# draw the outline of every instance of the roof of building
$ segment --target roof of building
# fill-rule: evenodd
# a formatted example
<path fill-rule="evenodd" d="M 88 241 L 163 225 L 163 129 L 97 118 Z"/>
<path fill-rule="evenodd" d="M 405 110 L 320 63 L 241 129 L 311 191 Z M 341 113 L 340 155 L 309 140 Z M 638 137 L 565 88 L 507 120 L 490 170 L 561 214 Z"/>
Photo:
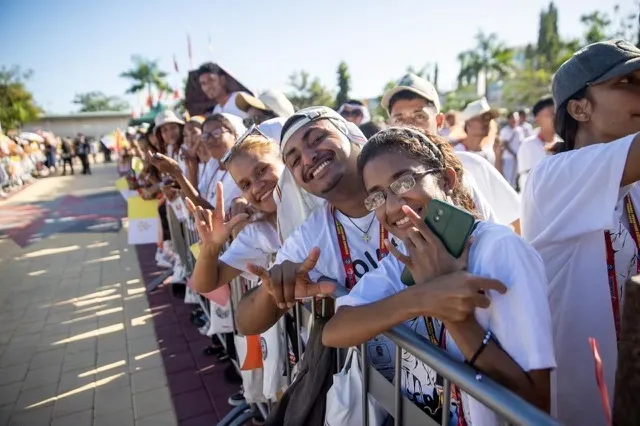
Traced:
<path fill-rule="evenodd" d="M 131 112 L 127 111 L 96 111 L 94 112 L 79 112 L 64 114 L 46 113 L 39 117 L 37 121 L 48 120 L 62 119 L 85 118 L 105 118 L 109 117 L 122 118 L 131 118 Z"/>

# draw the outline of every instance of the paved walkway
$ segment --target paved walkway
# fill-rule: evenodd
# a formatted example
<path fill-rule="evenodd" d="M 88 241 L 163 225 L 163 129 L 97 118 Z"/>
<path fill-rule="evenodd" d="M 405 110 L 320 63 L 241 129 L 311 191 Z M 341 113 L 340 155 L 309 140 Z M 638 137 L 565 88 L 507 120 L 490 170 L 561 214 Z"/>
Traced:
<path fill-rule="evenodd" d="M 163 348 L 162 336 L 180 335 L 170 325 L 181 324 L 176 313 L 181 307 L 166 306 L 166 289 L 150 296 L 151 310 L 143 284 L 153 271 L 140 271 L 139 249 L 128 246 L 121 219 L 125 211 L 122 199 L 114 190 L 115 166 L 98 165 L 91 176 L 45 178 L 0 204 L 0 425 L 143 426 L 167 426 L 179 424 L 212 424 L 227 412 L 229 408 L 211 401 L 211 393 L 199 396 L 207 408 L 199 412 L 185 411 L 176 416 L 178 399 L 192 388 L 188 376 L 183 392 L 177 392 L 174 379 L 168 383 L 166 371 L 171 359 L 182 348 Z M 192 364 L 178 368 L 180 373 L 190 370 L 194 375 L 204 368 L 215 373 L 208 383 L 222 381 L 221 366 L 196 361 Z M 195 337 L 188 340 L 194 352 L 199 352 L 206 342 Z M 153 325 L 165 310 L 164 317 L 174 315 L 176 319 Z M 225 398 L 232 389 L 223 383 Z M 203 378 L 199 385 L 203 390 L 207 384 Z M 155 335 L 161 327 L 166 331 Z"/>

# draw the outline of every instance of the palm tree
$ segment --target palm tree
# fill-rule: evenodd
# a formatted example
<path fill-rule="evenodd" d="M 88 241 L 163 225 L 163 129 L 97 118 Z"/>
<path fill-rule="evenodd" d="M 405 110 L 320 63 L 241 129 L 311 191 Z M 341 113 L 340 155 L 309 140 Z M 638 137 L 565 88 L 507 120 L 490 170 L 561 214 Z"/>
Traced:
<path fill-rule="evenodd" d="M 513 50 L 507 47 L 500 41 L 495 33 L 487 34 L 481 31 L 476 36 L 476 48 L 463 52 L 458 55 L 458 59 L 460 62 L 460 71 L 458 75 L 458 84 L 461 86 L 468 84 L 479 83 L 478 79 L 484 79 L 485 94 L 486 96 L 486 82 L 502 78 L 510 74 L 513 68 Z"/>
<path fill-rule="evenodd" d="M 171 93 L 172 89 L 165 80 L 168 73 L 160 69 L 158 64 L 158 60 L 152 60 L 144 58 L 138 55 L 134 55 L 131 59 L 134 65 L 132 68 L 121 73 L 120 77 L 129 79 L 133 81 L 132 86 L 125 92 L 128 94 L 135 94 L 147 89 L 149 98 L 153 100 L 152 92 L 153 88 L 166 93 Z"/>

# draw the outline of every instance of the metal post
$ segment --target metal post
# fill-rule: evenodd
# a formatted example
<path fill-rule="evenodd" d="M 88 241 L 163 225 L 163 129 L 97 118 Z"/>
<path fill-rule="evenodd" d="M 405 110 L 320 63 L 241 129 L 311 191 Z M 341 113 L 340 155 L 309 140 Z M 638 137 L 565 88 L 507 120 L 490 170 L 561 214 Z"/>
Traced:
<path fill-rule="evenodd" d="M 298 349 L 298 363 L 302 355 L 303 350 L 301 334 L 301 315 L 300 304 L 298 301 L 295 305 L 295 317 L 296 333 L 296 337 Z"/>
<path fill-rule="evenodd" d="M 362 415 L 363 421 L 363 426 L 369 426 L 368 411 L 369 380 L 367 361 L 366 342 L 360 346 L 361 358 L 361 366 L 363 385 L 362 399 L 363 411 Z M 346 362 L 350 362 L 347 359 Z"/>
<path fill-rule="evenodd" d="M 451 385 L 448 379 L 443 378 L 443 406 L 441 426 L 449 426 L 450 420 L 450 409 L 451 401 L 450 403 L 451 395 Z"/>
<path fill-rule="evenodd" d="M 394 421 L 395 419 L 394 426 L 402 426 L 402 405 L 401 382 L 401 370 L 402 350 L 400 346 L 396 344 L 395 353 L 395 363 L 394 396 Z"/>

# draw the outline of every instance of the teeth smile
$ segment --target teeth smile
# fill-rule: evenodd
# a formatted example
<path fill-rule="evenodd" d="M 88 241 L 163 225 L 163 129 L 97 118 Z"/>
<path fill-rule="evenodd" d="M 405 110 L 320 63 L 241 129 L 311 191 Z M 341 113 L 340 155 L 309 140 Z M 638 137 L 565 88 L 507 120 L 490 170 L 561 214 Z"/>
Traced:
<path fill-rule="evenodd" d="M 324 162 L 319 166 L 312 172 L 312 177 L 314 178 L 325 168 L 329 165 L 330 161 L 331 160 L 327 160 Z"/>
<path fill-rule="evenodd" d="M 408 223 L 409 222 L 409 218 L 405 216 L 405 217 L 397 221 L 396 221 L 395 225 L 398 226 L 402 226 Z"/>

